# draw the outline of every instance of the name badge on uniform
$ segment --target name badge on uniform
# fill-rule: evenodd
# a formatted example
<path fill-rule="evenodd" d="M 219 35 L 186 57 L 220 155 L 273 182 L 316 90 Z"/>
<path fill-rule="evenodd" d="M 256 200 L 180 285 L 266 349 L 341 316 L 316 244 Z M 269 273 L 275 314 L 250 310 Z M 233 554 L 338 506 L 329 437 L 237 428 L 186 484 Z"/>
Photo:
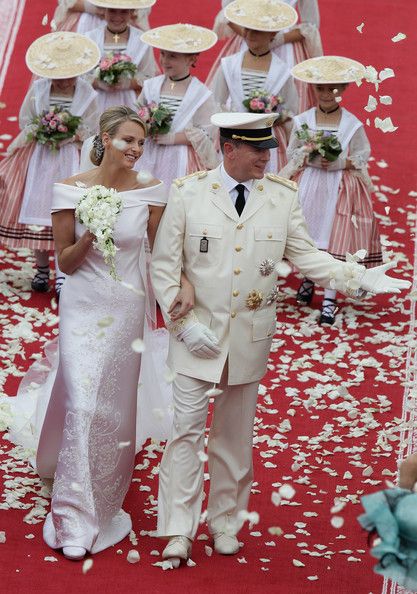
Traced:
<path fill-rule="evenodd" d="M 208 241 L 207 237 L 203 237 L 200 241 L 200 253 L 207 253 L 208 251 L 209 239 Z"/>

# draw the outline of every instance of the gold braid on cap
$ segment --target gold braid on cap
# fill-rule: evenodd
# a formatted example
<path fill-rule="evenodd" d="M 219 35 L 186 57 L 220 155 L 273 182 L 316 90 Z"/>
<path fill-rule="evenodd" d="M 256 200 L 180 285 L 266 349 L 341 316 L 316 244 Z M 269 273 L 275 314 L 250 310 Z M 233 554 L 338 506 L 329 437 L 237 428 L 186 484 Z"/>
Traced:
<path fill-rule="evenodd" d="M 272 134 L 268 136 L 262 137 L 249 137 L 241 135 L 232 134 L 232 139 L 238 139 L 248 141 L 255 141 L 253 142 L 260 141 L 269 140 L 273 138 L 273 136 Z"/>

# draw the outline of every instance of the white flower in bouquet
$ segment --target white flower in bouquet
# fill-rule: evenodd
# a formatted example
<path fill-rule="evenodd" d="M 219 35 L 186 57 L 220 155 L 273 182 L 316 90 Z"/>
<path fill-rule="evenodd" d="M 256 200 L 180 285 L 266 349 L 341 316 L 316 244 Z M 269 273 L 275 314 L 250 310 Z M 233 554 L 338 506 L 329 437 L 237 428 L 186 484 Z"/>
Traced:
<path fill-rule="evenodd" d="M 95 185 L 88 189 L 86 193 L 82 196 L 77 205 L 75 211 L 76 218 L 95 236 L 93 247 L 101 252 L 105 262 L 110 267 L 110 274 L 113 279 L 119 280 L 115 267 L 115 257 L 117 249 L 113 237 L 114 227 L 118 216 L 123 208 L 121 197 L 115 189 L 111 188 L 107 188 L 101 185 Z"/>

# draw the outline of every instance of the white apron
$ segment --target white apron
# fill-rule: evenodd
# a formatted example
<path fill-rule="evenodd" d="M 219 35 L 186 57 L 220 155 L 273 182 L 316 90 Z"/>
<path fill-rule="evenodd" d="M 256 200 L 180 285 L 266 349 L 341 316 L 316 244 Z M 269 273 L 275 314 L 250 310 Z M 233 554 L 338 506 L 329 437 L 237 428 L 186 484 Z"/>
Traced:
<path fill-rule="evenodd" d="M 304 170 L 299 182 L 299 199 L 307 224 L 310 235 L 320 249 L 327 249 L 331 233 L 343 170 L 329 171 L 317 167 L 307 166 Z M 354 134 L 362 124 L 354 115 L 342 108 L 342 115 L 338 129 L 330 130 L 337 136 L 342 147 L 340 158 L 344 158 L 347 154 L 349 144 Z M 294 125 L 297 129 L 301 129 L 301 124 L 306 123 L 312 132 L 322 129 L 316 125 L 316 107 L 311 109 L 293 118 Z"/>
<path fill-rule="evenodd" d="M 188 145 L 158 145 L 149 137 L 145 140 L 144 152 L 134 169 L 150 171 L 155 177 L 163 181 L 169 186 L 175 178 L 184 176 L 187 172 L 188 154 Z M 185 93 L 181 103 L 171 123 L 170 132 L 175 133 L 183 131 L 187 126 L 192 125 L 192 120 L 195 113 L 208 99 L 211 95 L 211 91 L 195 77 L 193 77 Z M 153 101 L 160 103 L 161 88 L 165 79 L 165 74 L 144 81 L 143 96 L 146 103 Z"/>

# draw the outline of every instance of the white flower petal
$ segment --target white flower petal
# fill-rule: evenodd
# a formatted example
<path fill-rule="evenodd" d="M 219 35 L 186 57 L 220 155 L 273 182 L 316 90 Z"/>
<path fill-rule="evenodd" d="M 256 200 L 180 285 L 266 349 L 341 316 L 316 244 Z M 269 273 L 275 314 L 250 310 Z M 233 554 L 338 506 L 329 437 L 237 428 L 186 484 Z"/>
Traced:
<path fill-rule="evenodd" d="M 140 555 L 138 551 L 134 549 L 133 549 L 129 551 L 127 555 L 127 561 L 132 564 L 138 563 L 140 560 Z"/>
<path fill-rule="evenodd" d="M 145 350 L 145 345 L 143 340 L 139 338 L 136 338 L 131 344 L 131 349 L 137 353 L 143 353 Z"/>
<path fill-rule="evenodd" d="M 85 560 L 84 561 L 82 567 L 82 572 L 84 575 L 92 568 L 93 564 L 93 559 L 89 558 Z"/>

